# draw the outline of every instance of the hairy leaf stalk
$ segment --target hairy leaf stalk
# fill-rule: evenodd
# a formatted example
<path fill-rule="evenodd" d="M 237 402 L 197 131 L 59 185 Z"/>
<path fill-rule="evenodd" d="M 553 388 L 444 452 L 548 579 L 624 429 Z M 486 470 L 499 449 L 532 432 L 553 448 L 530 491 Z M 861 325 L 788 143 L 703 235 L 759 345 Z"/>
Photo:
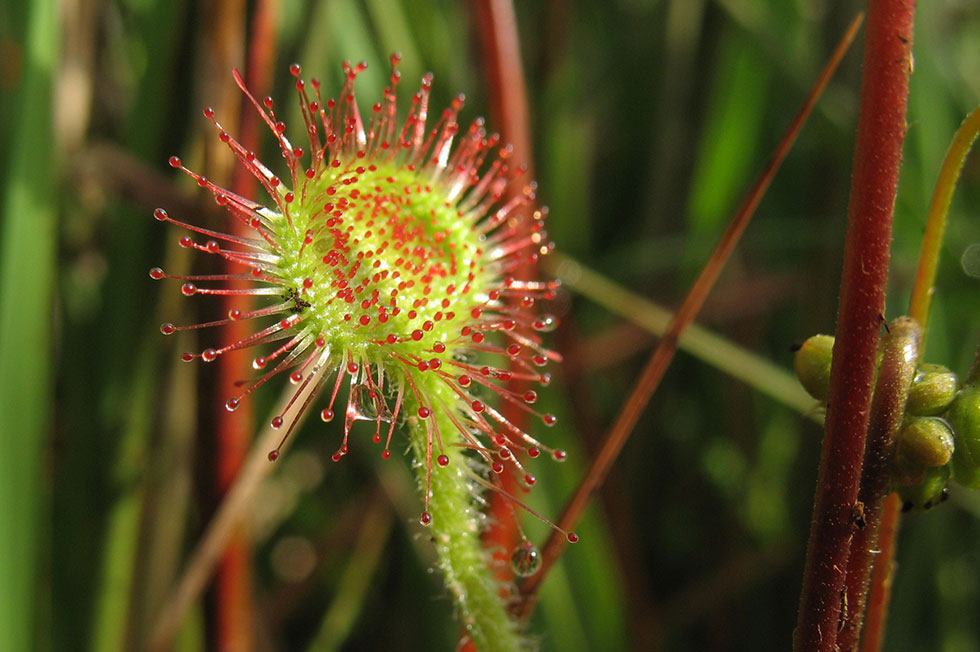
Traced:
<path fill-rule="evenodd" d="M 490 572 L 491 559 L 481 540 L 485 518 L 478 503 L 478 491 L 468 459 L 456 445 L 460 443 L 449 418 L 437 411 L 436 426 L 449 437 L 443 441 L 450 462 L 446 467 L 434 469 L 431 476 L 431 491 L 428 510 L 432 517 L 431 534 L 438 558 L 438 565 L 443 574 L 445 584 L 454 597 L 462 625 L 475 648 L 481 652 L 505 652 L 525 649 L 527 644 L 507 610 L 505 596 L 509 589 L 496 581 Z M 420 489 L 426 491 L 426 459 L 434 454 L 427 446 L 426 424 L 416 421 L 410 428 L 410 436 Z M 452 396 L 442 395 L 442 400 L 452 400 Z M 435 391 L 444 391 L 434 386 Z"/>

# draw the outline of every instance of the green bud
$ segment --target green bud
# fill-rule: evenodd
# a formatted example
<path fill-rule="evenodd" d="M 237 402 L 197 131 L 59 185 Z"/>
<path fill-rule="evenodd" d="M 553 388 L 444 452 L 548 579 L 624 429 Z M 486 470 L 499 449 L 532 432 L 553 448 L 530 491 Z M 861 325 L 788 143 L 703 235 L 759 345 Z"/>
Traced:
<path fill-rule="evenodd" d="M 954 439 L 952 431 L 948 423 L 943 419 L 936 417 L 912 417 L 906 421 L 898 436 L 897 449 L 896 455 L 904 462 L 924 467 L 937 467 L 947 465 L 954 453 Z"/>
<path fill-rule="evenodd" d="M 896 489 L 903 502 L 902 510 L 907 511 L 918 509 L 926 510 L 946 500 L 949 492 L 948 485 L 950 471 L 948 466 L 929 468 L 924 475 L 924 479 L 918 484 L 910 486 L 900 486 Z"/>
<path fill-rule="evenodd" d="M 967 385 L 957 395 L 945 416 L 954 430 L 955 448 L 952 460 L 953 476 L 961 484 L 972 489 L 980 489 L 980 385 Z"/>
<path fill-rule="evenodd" d="M 803 386 L 809 394 L 819 401 L 825 402 L 828 396 L 830 380 L 830 373 L 834 336 L 817 334 L 807 339 L 795 353 L 794 362 L 794 369 L 797 376 Z"/>
<path fill-rule="evenodd" d="M 954 399 L 959 388 L 957 375 L 942 365 L 926 364 L 919 366 L 910 388 L 907 403 L 906 412 L 911 415 L 922 416 L 937 416 L 945 412 Z"/>

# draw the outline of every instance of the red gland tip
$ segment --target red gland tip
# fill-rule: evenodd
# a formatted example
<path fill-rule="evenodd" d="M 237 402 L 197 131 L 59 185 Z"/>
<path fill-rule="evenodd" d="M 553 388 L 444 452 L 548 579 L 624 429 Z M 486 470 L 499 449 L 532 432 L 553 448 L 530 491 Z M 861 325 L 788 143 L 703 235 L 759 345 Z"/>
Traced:
<path fill-rule="evenodd" d="M 432 413 L 431 409 L 423 406 L 419 408 L 417 413 L 420 418 L 428 418 Z"/>
<path fill-rule="evenodd" d="M 570 532 L 566 534 L 567 541 L 570 543 L 576 543 L 579 541 L 579 537 L 576 533 L 572 532 Z"/>
<path fill-rule="evenodd" d="M 448 456 L 444 454 L 440 454 L 437 459 L 437 464 L 443 467 L 448 466 L 450 461 Z"/>
<path fill-rule="evenodd" d="M 325 422 L 329 422 L 334 418 L 335 414 L 333 410 L 329 409 L 323 409 L 320 414 L 321 420 Z"/>
<path fill-rule="evenodd" d="M 279 458 L 280 452 L 277 450 L 273 450 L 268 453 L 267 457 L 270 462 L 274 462 Z"/>
<path fill-rule="evenodd" d="M 282 426 L 283 422 L 283 418 L 281 416 L 277 416 L 272 419 L 270 424 L 273 429 L 278 429 Z"/>
<path fill-rule="evenodd" d="M 169 215 L 163 208 L 158 208 L 153 211 L 154 218 L 160 221 L 165 221 L 169 219 Z"/>
<path fill-rule="evenodd" d="M 421 525 L 426 527 L 430 526 L 432 521 L 432 517 L 430 513 L 426 511 L 423 511 L 420 517 L 419 521 Z"/>
<path fill-rule="evenodd" d="M 160 328 L 161 333 L 165 335 L 170 335 L 174 333 L 177 329 L 173 324 L 168 322 L 161 325 Z"/>

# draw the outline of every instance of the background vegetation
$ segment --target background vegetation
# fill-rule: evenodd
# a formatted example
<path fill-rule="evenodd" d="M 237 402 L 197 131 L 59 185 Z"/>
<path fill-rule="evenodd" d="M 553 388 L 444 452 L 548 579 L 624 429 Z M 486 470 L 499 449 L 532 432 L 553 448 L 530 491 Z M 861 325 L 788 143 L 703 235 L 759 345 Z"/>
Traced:
<path fill-rule="evenodd" d="M 149 217 L 159 204 L 186 218 L 204 209 L 203 193 L 166 166 L 171 153 L 196 166 L 215 137 L 199 110 L 235 91 L 229 69 L 213 66 L 219 49 L 242 69 L 254 8 L 249 3 L 154 0 L 39 1 L 0 4 L 0 207 L 0 438 L 0 648 L 111 651 L 142 641 L 215 504 L 210 380 L 199 366 L 179 363 L 178 353 L 197 344 L 159 336 L 159 322 L 191 323 L 210 308 L 148 278 L 146 269 L 160 263 L 183 265 L 175 234 Z M 560 252 L 549 271 L 565 278 L 567 290 L 551 308 L 564 322 L 554 339 L 568 357 L 543 401 L 562 426 L 542 434 L 571 453 L 565 465 L 537 462 L 533 506 L 557 515 L 656 340 L 639 323 L 647 300 L 675 306 L 705 259 L 738 199 L 795 112 L 825 58 L 862 3 L 723 0 L 551 1 L 517 3 L 540 199 L 551 207 L 550 231 Z M 795 617 L 819 451 L 819 428 L 801 412 L 798 391 L 760 392 L 755 386 L 784 379 L 773 370 L 744 383 L 699 357 L 680 353 L 563 560 L 547 582 L 532 627 L 544 650 L 731 650 L 788 648 Z M 259 649 L 452 649 L 459 631 L 417 527 L 416 493 L 404 465 L 377 461 L 371 448 L 356 445 L 340 465 L 328 461 L 340 438 L 334 427 L 309 423 L 253 505 L 255 622 Z M 861 51 L 856 44 L 813 114 L 701 316 L 700 323 L 754 354 L 788 370 L 791 344 L 834 327 Z M 278 0 L 275 21 L 274 97 L 289 98 L 293 60 L 336 90 L 343 58 L 370 62 L 358 86 L 362 101 L 378 96 L 387 76 L 387 53 L 401 50 L 406 93 L 426 69 L 435 72 L 434 107 L 465 91 L 468 118 L 490 113 L 479 35 L 469 4 L 434 0 Z M 954 129 L 980 98 L 980 5 L 965 0 L 919 3 L 908 132 L 895 226 L 888 318 L 904 313 L 934 177 Z M 946 506 L 903 521 L 886 650 L 980 650 L 980 496 L 959 491 Z M 925 357 L 966 374 L 980 331 L 980 280 L 965 273 L 960 256 L 979 238 L 980 158 L 972 157 L 954 200 Z M 178 649 L 205 649 L 214 607 L 204 601 L 184 625 Z M 595 284 L 591 271 L 636 293 L 621 296 Z M 258 416 L 269 411 L 275 391 L 256 396 Z M 529 522 L 531 539 L 542 541 L 544 530 Z"/>

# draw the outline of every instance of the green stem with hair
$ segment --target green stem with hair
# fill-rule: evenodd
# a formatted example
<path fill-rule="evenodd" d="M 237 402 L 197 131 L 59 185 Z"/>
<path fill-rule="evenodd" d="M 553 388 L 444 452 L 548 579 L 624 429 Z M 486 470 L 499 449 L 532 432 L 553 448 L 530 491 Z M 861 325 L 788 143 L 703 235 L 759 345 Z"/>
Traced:
<path fill-rule="evenodd" d="M 452 592 L 462 626 L 479 652 L 504 652 L 526 649 L 526 641 L 519 632 L 517 624 L 508 613 L 501 585 L 491 574 L 489 552 L 482 546 L 481 537 L 483 526 L 475 481 L 471 478 L 473 461 L 465 454 L 459 432 L 448 415 L 451 408 L 459 399 L 447 385 L 431 375 L 423 391 L 435 404 L 447 407 L 433 410 L 431 425 L 413 416 L 409 418 L 409 435 L 415 460 L 414 464 L 421 492 L 429 491 L 428 511 L 431 515 L 430 531 L 445 584 Z M 431 462 L 440 454 L 448 455 L 449 464 L 443 467 Z M 441 450 L 428 428 L 437 428 L 442 445 Z M 427 468 L 431 468 L 431 474 L 426 478 Z"/>

